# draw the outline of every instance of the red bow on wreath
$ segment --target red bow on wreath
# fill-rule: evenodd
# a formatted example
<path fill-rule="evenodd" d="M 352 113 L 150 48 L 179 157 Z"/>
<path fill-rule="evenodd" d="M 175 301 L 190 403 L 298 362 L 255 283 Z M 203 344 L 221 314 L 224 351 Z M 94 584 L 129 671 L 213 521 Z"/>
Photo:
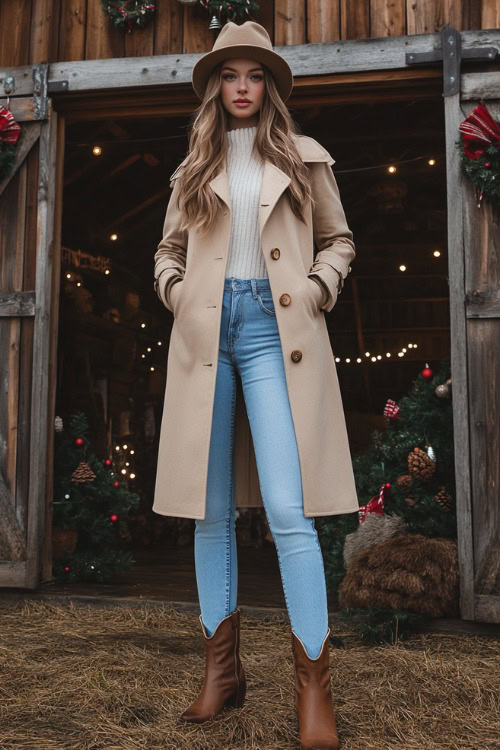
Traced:
<path fill-rule="evenodd" d="M 480 103 L 473 111 L 459 126 L 459 130 L 462 134 L 462 139 L 466 156 L 470 159 L 475 160 L 481 157 L 490 145 L 500 146 L 500 128 L 491 116 L 487 108 Z"/>
<path fill-rule="evenodd" d="M 19 124 L 15 120 L 10 110 L 0 107 L 0 141 L 9 144 L 16 145 L 21 129 Z"/>

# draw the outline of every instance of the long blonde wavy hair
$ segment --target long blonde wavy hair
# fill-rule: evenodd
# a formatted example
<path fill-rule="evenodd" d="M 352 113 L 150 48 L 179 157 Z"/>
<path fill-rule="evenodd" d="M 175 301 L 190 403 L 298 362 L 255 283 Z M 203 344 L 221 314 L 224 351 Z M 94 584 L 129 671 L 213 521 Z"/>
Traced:
<path fill-rule="evenodd" d="M 188 157 L 186 163 L 179 173 L 179 187 L 177 205 L 182 214 L 180 231 L 193 229 L 203 233 L 209 230 L 215 219 L 219 200 L 208 184 L 225 165 L 227 150 L 227 130 L 229 115 L 220 98 L 222 62 L 212 71 L 202 102 L 192 116 L 188 127 L 189 137 Z M 262 160 L 271 162 L 292 179 L 286 190 L 293 213 L 305 223 L 305 207 L 308 201 L 313 201 L 310 180 L 310 170 L 302 160 L 292 136 L 300 133 L 278 91 L 272 73 L 264 66 L 265 89 L 258 122 L 253 153 Z"/>

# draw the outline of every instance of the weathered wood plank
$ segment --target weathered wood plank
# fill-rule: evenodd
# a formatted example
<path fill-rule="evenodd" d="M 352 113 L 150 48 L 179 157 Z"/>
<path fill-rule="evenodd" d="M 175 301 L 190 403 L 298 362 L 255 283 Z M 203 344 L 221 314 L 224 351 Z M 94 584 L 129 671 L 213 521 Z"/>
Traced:
<path fill-rule="evenodd" d="M 307 7 L 307 38 L 305 41 L 309 43 L 316 43 L 331 42 L 340 39 L 340 22 L 339 0 L 308 0 Z"/>
<path fill-rule="evenodd" d="M 475 600 L 475 617 L 476 621 L 488 623 L 500 623 L 500 596 L 484 595 L 476 595 Z"/>
<path fill-rule="evenodd" d="M 460 175 L 460 157 L 455 145 L 459 125 L 463 118 L 458 95 L 444 97 L 446 148 L 448 223 L 448 258 L 450 301 L 450 328 L 451 368 L 453 384 L 453 404 L 454 442 L 458 547 L 460 574 L 460 602 L 462 619 L 474 620 L 474 569 L 472 523 L 472 493 L 470 469 L 469 400 L 467 368 L 467 333 L 464 309 L 465 271 L 465 252 L 463 224 L 464 202 L 462 179 Z"/>
<path fill-rule="evenodd" d="M 397 36 L 401 36 L 406 34 L 406 4 L 405 0 L 394 0 L 390 3 L 385 0 L 370 0 L 369 10 L 370 16 L 370 37 Z"/>
<path fill-rule="evenodd" d="M 10 317 L 33 316 L 35 313 L 35 292 L 0 292 L 0 317 Z"/>
<path fill-rule="evenodd" d="M 0 561 L 0 586 L 4 587 L 23 588 L 25 584 L 26 574 L 26 561 Z"/>
<path fill-rule="evenodd" d="M 87 12 L 87 4 L 86 0 L 61 0 L 61 14 L 59 31 L 58 60 L 80 60 L 85 58 L 85 35 Z"/>
<path fill-rule="evenodd" d="M 15 156 L 15 164 L 13 172 L 0 181 L 0 195 L 1 197 L 9 184 L 16 174 L 19 168 L 27 155 L 40 135 L 40 125 L 37 123 L 32 123 L 29 127 L 24 127 L 20 135 L 16 149 Z"/>
<path fill-rule="evenodd" d="M 274 48 L 290 63 L 294 76 L 314 76 L 367 71 L 409 69 L 405 61 L 405 53 L 426 52 L 441 45 L 441 34 L 423 34 L 406 37 L 393 37 L 283 46 Z M 52 63 L 49 67 L 49 88 L 56 81 L 68 81 L 68 92 L 76 92 L 125 89 L 130 87 L 165 86 L 172 84 L 190 84 L 192 68 L 201 55 L 190 53 L 133 58 L 116 58 Z M 500 51 L 500 28 L 461 32 L 462 49 L 473 49 L 479 46 L 496 46 Z M 0 70 L 0 87 L 8 73 L 15 75 L 17 83 L 16 96 L 29 95 L 32 91 L 31 66 Z M 64 98 L 65 92 L 57 95 Z"/>
<path fill-rule="evenodd" d="M 46 514 L 46 502 L 48 442 L 53 436 L 53 415 L 49 415 L 49 385 L 51 332 L 50 327 L 54 253 L 54 216 L 55 194 L 54 176 L 56 171 L 57 129 L 57 115 L 49 99 L 49 119 L 42 124 L 40 140 L 40 167 L 38 189 L 36 272 L 36 284 L 35 288 L 37 303 L 34 322 L 32 401 L 30 431 L 30 480 L 28 497 L 27 560 L 26 587 L 30 588 L 38 586 L 41 571 L 44 539 L 44 526 Z"/>
<path fill-rule="evenodd" d="M 275 0 L 274 5 L 274 44 L 279 46 L 284 45 L 301 45 L 306 41 L 305 26 L 305 5 L 304 0 Z"/>
<path fill-rule="evenodd" d="M 0 472 L 0 516 L 1 520 L 0 527 L 0 561 L 12 561 L 25 559 L 26 553 L 25 535 L 18 522 L 16 515 L 14 506 L 11 499 L 11 494 L 8 489 Z M 0 578 L 0 586 L 2 582 Z"/>
<path fill-rule="evenodd" d="M 493 99 L 498 98 L 500 86 L 500 71 L 485 71 L 478 73 L 470 73 L 462 74 L 461 79 L 461 97 L 462 101 L 477 100 L 481 98 L 488 99 Z"/>

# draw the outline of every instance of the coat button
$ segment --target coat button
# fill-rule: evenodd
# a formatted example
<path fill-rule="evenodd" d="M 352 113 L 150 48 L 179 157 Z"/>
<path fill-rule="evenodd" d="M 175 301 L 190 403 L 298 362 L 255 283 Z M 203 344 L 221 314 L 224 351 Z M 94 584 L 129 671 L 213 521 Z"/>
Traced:
<path fill-rule="evenodd" d="M 291 301 L 291 297 L 289 294 L 285 293 L 280 296 L 279 300 L 281 305 L 285 306 L 289 305 Z"/>
<path fill-rule="evenodd" d="M 279 248 L 273 248 L 270 253 L 272 258 L 272 259 L 276 260 L 279 259 L 280 255 L 280 251 Z"/>
<path fill-rule="evenodd" d="M 302 354 L 301 350 L 300 350 L 296 349 L 298 350 L 293 350 L 291 353 L 291 359 L 295 362 L 299 362 L 302 358 Z"/>

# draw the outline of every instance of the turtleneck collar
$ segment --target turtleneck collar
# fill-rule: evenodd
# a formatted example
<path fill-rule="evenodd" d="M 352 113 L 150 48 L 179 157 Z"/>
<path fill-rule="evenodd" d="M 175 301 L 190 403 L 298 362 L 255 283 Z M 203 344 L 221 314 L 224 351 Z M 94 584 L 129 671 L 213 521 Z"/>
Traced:
<path fill-rule="evenodd" d="M 229 147 L 243 149 L 248 149 L 252 147 L 257 130 L 257 126 L 253 126 L 251 127 L 244 127 L 232 129 L 227 131 L 227 134 Z"/>

